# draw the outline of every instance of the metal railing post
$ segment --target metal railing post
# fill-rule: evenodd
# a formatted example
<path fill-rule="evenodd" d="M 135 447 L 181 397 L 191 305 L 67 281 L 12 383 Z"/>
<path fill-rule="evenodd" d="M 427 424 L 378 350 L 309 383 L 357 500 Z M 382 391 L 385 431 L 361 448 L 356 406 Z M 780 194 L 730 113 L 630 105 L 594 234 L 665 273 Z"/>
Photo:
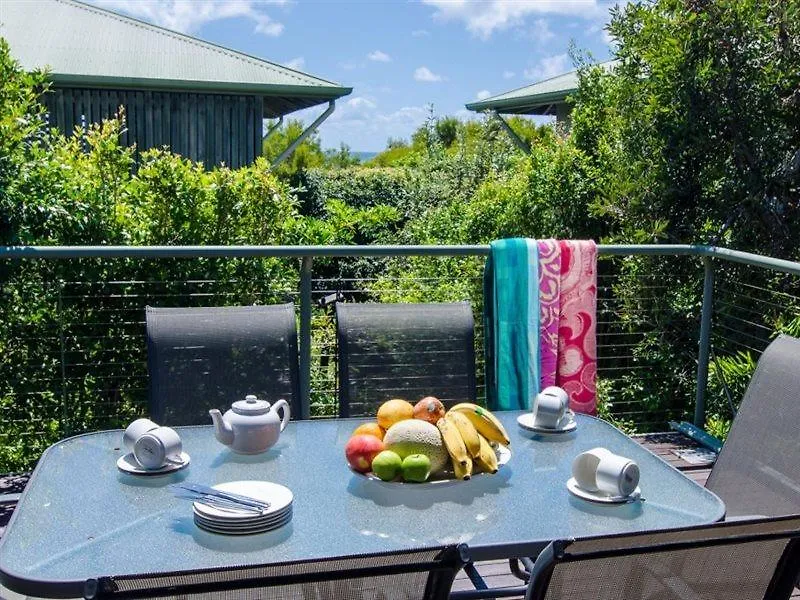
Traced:
<path fill-rule="evenodd" d="M 311 341 L 312 300 L 311 293 L 313 256 L 302 256 L 300 279 L 300 340 L 299 357 L 300 379 L 300 419 L 310 419 Z"/>
<path fill-rule="evenodd" d="M 703 427 L 705 423 L 705 398 L 708 381 L 708 370 L 710 350 L 710 341 L 713 307 L 714 275 L 713 259 L 709 256 L 703 256 L 704 270 L 704 282 L 700 329 L 696 390 L 696 400 L 694 418 L 694 424 L 698 427 Z"/>
<path fill-rule="evenodd" d="M 72 434 L 72 428 L 69 422 L 69 411 L 67 406 L 66 373 L 66 349 L 64 325 L 63 295 L 64 287 L 64 281 L 59 280 L 58 285 L 57 312 L 58 316 L 59 336 L 60 361 L 61 379 L 61 410 L 60 431 L 63 437 Z"/>

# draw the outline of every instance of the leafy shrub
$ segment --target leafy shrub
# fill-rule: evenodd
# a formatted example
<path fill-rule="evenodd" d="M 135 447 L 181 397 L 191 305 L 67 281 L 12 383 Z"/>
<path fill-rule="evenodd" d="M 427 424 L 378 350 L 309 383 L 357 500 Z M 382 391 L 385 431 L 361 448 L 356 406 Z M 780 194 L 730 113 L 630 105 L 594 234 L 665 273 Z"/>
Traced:
<path fill-rule="evenodd" d="M 377 168 L 365 169 L 358 166 L 341 169 L 313 169 L 305 171 L 299 175 L 298 183 L 300 188 L 298 194 L 303 214 L 320 217 L 328 199 L 335 199 L 355 208 L 364 208 L 381 204 L 394 207 L 402 211 L 409 205 L 414 193 L 412 178 L 405 168 Z"/>

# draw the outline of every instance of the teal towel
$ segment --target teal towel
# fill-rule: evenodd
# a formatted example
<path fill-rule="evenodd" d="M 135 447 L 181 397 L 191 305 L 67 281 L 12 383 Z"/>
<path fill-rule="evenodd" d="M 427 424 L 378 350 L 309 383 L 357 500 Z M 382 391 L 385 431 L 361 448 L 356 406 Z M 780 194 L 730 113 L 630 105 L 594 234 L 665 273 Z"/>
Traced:
<path fill-rule="evenodd" d="M 484 336 L 487 403 L 491 410 L 526 410 L 531 408 L 533 398 L 539 391 L 540 372 L 539 357 L 539 305 L 538 248 L 535 240 L 516 238 L 492 242 L 484 273 Z"/>

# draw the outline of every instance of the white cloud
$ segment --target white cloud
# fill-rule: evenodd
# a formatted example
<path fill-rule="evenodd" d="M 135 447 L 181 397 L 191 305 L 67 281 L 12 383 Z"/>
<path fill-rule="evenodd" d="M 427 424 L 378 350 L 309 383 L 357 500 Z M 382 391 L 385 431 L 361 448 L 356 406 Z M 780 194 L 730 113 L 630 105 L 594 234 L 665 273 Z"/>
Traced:
<path fill-rule="evenodd" d="M 421 66 L 415 70 L 414 75 L 414 79 L 418 81 L 429 82 L 437 82 L 442 81 L 442 76 L 434 73 L 426 66 Z"/>
<path fill-rule="evenodd" d="M 367 57 L 369 60 L 377 62 L 391 62 L 391 57 L 385 53 L 380 50 L 376 50 L 368 54 Z"/>
<path fill-rule="evenodd" d="M 572 16 L 584 18 L 593 18 L 605 13 L 606 7 L 600 7 L 600 0 L 487 0 L 480 2 L 469 2 L 465 0 L 423 0 L 423 3 L 433 6 L 437 9 L 435 17 L 446 20 L 459 20 L 464 22 L 468 31 L 483 39 L 488 39 L 495 31 L 522 26 L 529 15 L 553 15 Z"/>
<path fill-rule="evenodd" d="M 371 96 L 359 96 L 337 105 L 337 109 L 319 130 L 325 147 L 337 147 L 341 139 L 350 140 L 350 144 L 354 150 L 378 150 L 383 148 L 388 138 L 398 138 L 407 139 L 425 120 L 430 114 L 425 106 L 407 106 L 394 110 L 386 111 L 382 110 L 377 99 Z M 321 110 L 317 107 L 296 113 L 304 122 L 309 123 L 319 114 Z"/>
<path fill-rule="evenodd" d="M 482 100 L 487 98 L 491 96 L 491 92 L 488 90 L 483 89 L 478 92 L 477 91 L 476 98 L 478 100 Z"/>
<path fill-rule="evenodd" d="M 254 22 L 254 31 L 269 36 L 279 36 L 282 32 L 285 26 L 271 17 L 262 9 L 266 5 L 286 5 L 286 0 L 205 0 L 90 0 L 96 5 L 126 14 L 158 25 L 170 29 L 186 33 L 194 33 L 208 22 L 234 18 L 244 18 Z"/>
<path fill-rule="evenodd" d="M 347 100 L 346 105 L 352 108 L 376 108 L 376 103 L 372 100 L 365 97 L 357 96 Z"/>
<path fill-rule="evenodd" d="M 555 34 L 549 27 L 548 22 L 544 19 L 536 19 L 530 27 L 527 35 L 538 44 L 543 45 L 555 38 Z"/>
<path fill-rule="evenodd" d="M 510 79 L 515 77 L 516 73 L 512 71 L 508 70 L 505 70 L 502 75 L 504 79 Z"/>
<path fill-rule="evenodd" d="M 529 69 L 525 69 L 523 74 L 526 79 L 537 80 L 545 80 L 563 74 L 572 70 L 572 67 L 567 54 L 561 54 L 543 58 L 533 67 Z"/>
<path fill-rule="evenodd" d="M 411 33 L 412 37 L 418 38 L 423 37 L 428 37 L 430 36 L 430 32 L 424 29 L 416 29 L 418 30 L 413 30 Z"/>
<path fill-rule="evenodd" d="M 296 57 L 282 64 L 290 69 L 299 70 L 303 69 L 304 65 L 305 65 L 305 61 L 304 57 Z"/>

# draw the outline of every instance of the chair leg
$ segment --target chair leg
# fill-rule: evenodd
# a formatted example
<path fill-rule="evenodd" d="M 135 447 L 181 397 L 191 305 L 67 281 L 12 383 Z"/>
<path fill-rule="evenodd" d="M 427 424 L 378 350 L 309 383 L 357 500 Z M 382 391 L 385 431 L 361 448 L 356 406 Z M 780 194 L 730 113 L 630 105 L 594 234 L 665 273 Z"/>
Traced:
<path fill-rule="evenodd" d="M 520 586 L 504 588 L 489 588 L 483 578 L 477 570 L 474 564 L 470 562 L 464 566 L 464 570 L 475 588 L 475 590 L 452 591 L 449 597 L 452 600 L 495 600 L 499 598 L 520 597 L 525 595 L 526 590 L 526 586 Z"/>
<path fill-rule="evenodd" d="M 517 559 L 518 558 L 509 559 L 509 566 L 512 574 L 526 583 L 529 581 L 531 572 L 533 567 L 533 562 L 530 558 L 522 557 Z M 519 566 L 521 562 L 523 566 Z"/>
<path fill-rule="evenodd" d="M 485 590 L 489 588 L 486 583 L 472 562 L 468 562 L 464 567 L 464 570 L 467 575 L 472 583 L 476 590 Z"/>

